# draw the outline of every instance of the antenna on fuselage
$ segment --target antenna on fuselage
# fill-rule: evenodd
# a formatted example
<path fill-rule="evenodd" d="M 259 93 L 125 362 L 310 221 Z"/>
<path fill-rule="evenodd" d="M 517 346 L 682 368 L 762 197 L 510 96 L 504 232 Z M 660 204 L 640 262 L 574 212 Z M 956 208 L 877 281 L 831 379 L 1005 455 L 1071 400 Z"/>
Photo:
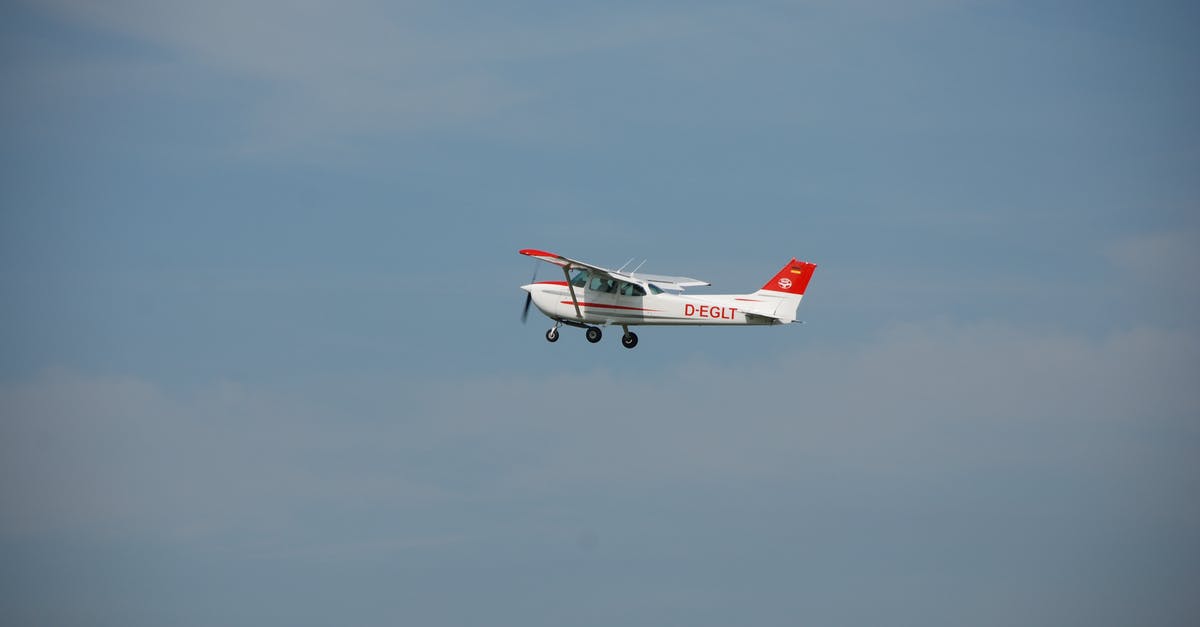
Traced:
<path fill-rule="evenodd" d="M 635 258 L 631 257 L 616 271 L 619 272 L 623 272 L 624 268 L 630 264 Z"/>
<path fill-rule="evenodd" d="M 644 259 L 641 263 L 630 272 L 630 274 L 632 277 L 643 264 L 648 260 Z"/>

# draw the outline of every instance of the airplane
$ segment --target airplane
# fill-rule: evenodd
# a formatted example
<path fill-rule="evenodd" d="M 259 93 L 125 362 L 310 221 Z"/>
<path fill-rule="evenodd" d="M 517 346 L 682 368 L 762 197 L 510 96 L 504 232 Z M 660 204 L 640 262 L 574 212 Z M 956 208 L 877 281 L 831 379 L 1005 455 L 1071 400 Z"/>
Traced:
<path fill-rule="evenodd" d="M 712 285 L 707 282 L 691 278 L 642 274 L 636 271 L 612 270 L 538 249 L 521 249 L 518 253 L 561 267 L 565 280 L 536 281 L 536 267 L 533 281 L 519 288 L 527 292 L 521 321 L 526 322 L 531 304 L 555 323 L 544 335 L 549 342 L 557 342 L 561 325 L 583 328 L 588 342 L 597 343 L 603 338 L 600 326 L 617 325 L 623 329 L 622 345 L 632 350 L 638 343 L 638 336 L 628 328 L 637 325 L 773 325 L 795 323 L 796 311 L 817 265 L 792 259 L 758 290 L 749 294 L 684 296 L 684 288 Z"/>

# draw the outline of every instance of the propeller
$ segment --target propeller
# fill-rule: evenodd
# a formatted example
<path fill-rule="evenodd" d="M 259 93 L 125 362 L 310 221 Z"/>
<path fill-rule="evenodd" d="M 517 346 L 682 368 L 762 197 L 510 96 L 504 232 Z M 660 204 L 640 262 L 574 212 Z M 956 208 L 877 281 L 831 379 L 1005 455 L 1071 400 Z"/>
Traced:
<path fill-rule="evenodd" d="M 527 293 L 521 317 L 522 323 L 526 323 L 532 299 L 532 292 L 527 292 Z M 534 271 L 530 282 L 531 284 L 536 283 L 538 264 L 535 259 Z"/>

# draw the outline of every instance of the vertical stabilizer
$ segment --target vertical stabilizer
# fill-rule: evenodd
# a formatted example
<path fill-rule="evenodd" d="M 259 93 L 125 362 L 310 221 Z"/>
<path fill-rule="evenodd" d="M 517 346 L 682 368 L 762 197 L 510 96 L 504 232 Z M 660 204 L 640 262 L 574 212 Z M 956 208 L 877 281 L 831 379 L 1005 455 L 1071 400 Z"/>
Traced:
<path fill-rule="evenodd" d="M 774 316 L 784 323 L 794 322 L 797 309 L 817 266 L 811 263 L 798 261 L 794 257 L 773 277 L 759 290 L 753 295 L 764 300 L 764 304 L 774 304 Z"/>
<path fill-rule="evenodd" d="M 817 266 L 811 263 L 799 262 L 794 258 L 783 267 L 775 276 L 762 287 L 759 291 L 768 291 L 779 292 L 801 296 L 805 293 L 808 284 Z"/>

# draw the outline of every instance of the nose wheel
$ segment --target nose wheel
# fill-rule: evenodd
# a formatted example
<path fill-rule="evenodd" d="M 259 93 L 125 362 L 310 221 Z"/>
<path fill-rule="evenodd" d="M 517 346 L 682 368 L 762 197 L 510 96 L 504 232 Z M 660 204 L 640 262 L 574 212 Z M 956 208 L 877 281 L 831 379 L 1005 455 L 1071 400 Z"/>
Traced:
<path fill-rule="evenodd" d="M 553 327 L 546 332 L 545 336 L 548 342 L 556 342 L 559 338 L 559 332 L 557 327 Z"/>

